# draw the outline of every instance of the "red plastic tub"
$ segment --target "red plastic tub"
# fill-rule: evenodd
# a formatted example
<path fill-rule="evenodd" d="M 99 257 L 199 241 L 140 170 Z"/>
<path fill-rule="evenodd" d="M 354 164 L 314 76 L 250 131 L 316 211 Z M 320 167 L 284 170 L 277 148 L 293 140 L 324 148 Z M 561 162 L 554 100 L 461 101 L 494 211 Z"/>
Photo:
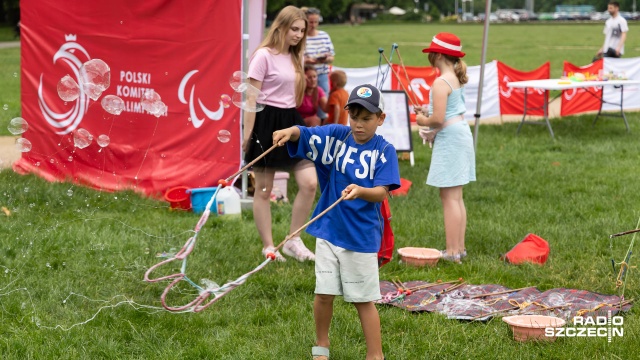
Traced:
<path fill-rule="evenodd" d="M 165 200 L 169 202 L 171 209 L 188 210 L 192 208 L 190 195 L 186 191 L 190 188 L 185 186 L 180 186 L 171 188 L 166 191 L 164 196 Z"/>

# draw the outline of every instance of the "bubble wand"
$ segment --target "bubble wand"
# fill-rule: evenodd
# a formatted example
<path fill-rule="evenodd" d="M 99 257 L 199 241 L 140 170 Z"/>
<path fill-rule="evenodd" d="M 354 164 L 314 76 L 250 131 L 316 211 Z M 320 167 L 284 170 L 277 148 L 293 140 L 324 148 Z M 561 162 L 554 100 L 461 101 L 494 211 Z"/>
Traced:
<path fill-rule="evenodd" d="M 170 258 L 160 262 L 150 268 L 145 272 L 144 280 L 151 283 L 166 280 L 173 280 L 165 289 L 161 296 L 161 302 L 163 307 L 170 311 L 179 311 L 190 310 L 194 312 L 199 312 L 204 310 L 243 283 L 252 275 L 259 271 L 269 263 L 276 259 L 275 253 L 289 240 L 294 237 L 319 218 L 335 207 L 340 202 L 344 199 L 347 194 L 345 194 L 330 206 L 294 232 L 286 236 L 284 240 L 271 252 L 266 254 L 266 259 L 254 269 L 234 280 L 227 283 L 222 286 L 215 284 L 210 284 L 203 288 L 187 277 L 186 272 L 186 260 L 188 255 L 193 251 L 197 236 L 208 219 L 210 212 L 210 208 L 220 189 L 226 186 L 234 178 L 270 152 L 279 145 L 274 143 L 274 145 L 250 163 L 234 174 L 226 179 L 221 179 L 213 195 L 207 204 L 205 209 L 194 230 L 194 236 L 190 237 L 181 250 Z M 186 281 L 198 290 L 199 294 L 193 301 L 181 306 L 171 306 L 167 304 L 166 297 L 173 287 L 183 280 Z M 182 260 L 182 264 L 180 272 L 169 275 L 151 279 L 150 274 L 156 269 L 175 260 Z M 208 300 L 211 295 L 213 295 L 212 299 Z"/>
<path fill-rule="evenodd" d="M 407 89 L 401 80 L 399 75 L 393 67 L 390 61 L 383 52 L 381 55 L 385 60 L 389 66 L 389 67 L 395 76 L 398 82 L 407 96 L 411 105 L 414 107 L 418 107 L 419 106 L 413 99 L 409 93 Z"/>
<path fill-rule="evenodd" d="M 407 83 L 407 86 L 411 86 L 411 84 L 406 67 L 404 64 L 403 60 L 402 60 L 398 45 L 394 43 L 393 45 L 395 46 L 397 55 L 400 63 L 400 65 L 404 72 Z M 419 103 L 417 96 L 413 90 L 411 93 L 414 105 Z M 400 83 L 399 79 L 398 80 Z"/>
<path fill-rule="evenodd" d="M 616 278 L 616 288 L 622 287 L 621 298 L 624 299 L 624 294 L 626 287 L 626 279 L 630 268 L 629 264 L 633 254 L 633 247 L 635 242 L 635 238 L 638 232 L 640 232 L 640 218 L 637 224 L 636 229 L 615 234 L 609 236 L 610 238 L 611 262 L 615 274 L 616 271 L 616 263 L 614 259 L 613 252 L 613 238 L 616 237 L 629 234 L 634 234 L 632 238 L 626 253 L 623 261 L 619 263 L 620 267 L 618 274 Z"/>

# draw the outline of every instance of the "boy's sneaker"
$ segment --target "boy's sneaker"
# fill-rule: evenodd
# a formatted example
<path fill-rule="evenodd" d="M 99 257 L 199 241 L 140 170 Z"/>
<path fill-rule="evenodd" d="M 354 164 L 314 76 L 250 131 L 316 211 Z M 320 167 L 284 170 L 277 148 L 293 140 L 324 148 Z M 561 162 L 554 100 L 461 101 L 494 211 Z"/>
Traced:
<path fill-rule="evenodd" d="M 444 259 L 442 260 L 453 262 L 457 264 L 461 264 L 461 254 L 448 255 L 446 250 L 441 250 L 441 259 Z"/>
<path fill-rule="evenodd" d="M 282 248 L 283 253 L 288 256 L 290 256 L 301 262 L 308 260 L 315 261 L 315 255 L 305 246 L 300 237 L 294 237 L 287 241 Z"/>
<path fill-rule="evenodd" d="M 273 251 L 276 249 L 272 246 L 268 246 L 270 247 L 263 248 L 262 251 L 263 256 L 267 257 L 267 254 L 272 253 L 274 253 L 276 258 L 275 257 L 275 261 L 281 262 L 285 262 L 286 260 L 279 251 Z"/>

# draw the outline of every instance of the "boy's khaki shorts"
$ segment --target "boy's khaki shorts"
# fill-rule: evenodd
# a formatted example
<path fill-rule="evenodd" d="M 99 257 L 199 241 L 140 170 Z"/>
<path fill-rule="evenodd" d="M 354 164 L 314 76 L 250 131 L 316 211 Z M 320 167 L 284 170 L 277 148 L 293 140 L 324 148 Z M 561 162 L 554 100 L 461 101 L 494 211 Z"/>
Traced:
<path fill-rule="evenodd" d="M 315 293 L 327 295 L 342 295 L 345 301 L 355 303 L 369 302 L 381 299 L 379 280 L 377 253 L 363 253 L 351 251 L 334 245 L 323 239 L 317 238 L 316 244 L 315 259 L 316 284 Z"/>

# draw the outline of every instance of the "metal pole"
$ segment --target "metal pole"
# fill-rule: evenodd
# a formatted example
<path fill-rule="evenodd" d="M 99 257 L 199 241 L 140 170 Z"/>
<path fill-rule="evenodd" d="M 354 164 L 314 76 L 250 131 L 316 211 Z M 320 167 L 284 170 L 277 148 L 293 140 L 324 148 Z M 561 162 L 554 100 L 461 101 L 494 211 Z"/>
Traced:
<path fill-rule="evenodd" d="M 242 47 L 241 51 L 242 61 L 242 71 L 246 73 L 248 70 L 248 56 L 247 52 L 249 48 L 249 0 L 242 0 Z M 241 199 L 247 199 L 248 176 L 247 171 L 243 171 L 241 178 Z M 241 145 L 243 141 L 244 115 L 244 111 L 240 110 L 241 115 L 240 138 Z M 244 157 L 244 152 L 241 147 L 241 156 L 240 163 L 242 164 Z"/>
<path fill-rule="evenodd" d="M 486 3 L 485 13 L 484 28 L 481 57 L 480 72 L 478 95 L 476 107 L 474 133 L 474 149 L 478 150 L 477 149 L 478 138 L 479 124 L 481 112 L 482 99 L 484 76 L 485 65 L 486 59 L 486 52 L 488 40 L 488 34 L 490 21 L 491 5 L 491 0 L 487 0 Z"/>

